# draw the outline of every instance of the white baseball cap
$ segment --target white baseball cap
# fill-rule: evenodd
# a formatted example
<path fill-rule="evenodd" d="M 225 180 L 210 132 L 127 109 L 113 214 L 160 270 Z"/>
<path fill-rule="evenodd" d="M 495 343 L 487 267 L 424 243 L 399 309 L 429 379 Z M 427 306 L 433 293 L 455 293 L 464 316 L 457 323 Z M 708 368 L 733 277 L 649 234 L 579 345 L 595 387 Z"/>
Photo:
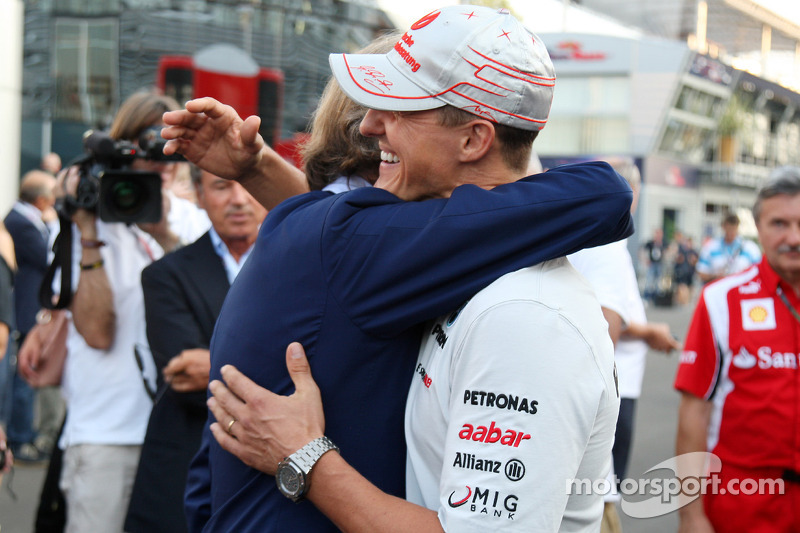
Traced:
<path fill-rule="evenodd" d="M 553 65 L 543 42 L 504 9 L 496 10 L 482 6 L 456 5 L 435 10 L 413 24 L 387 54 L 330 54 L 330 64 L 334 75 L 345 93 L 356 102 L 368 108 L 395 111 L 410 111 L 434 109 L 448 104 L 500 124 L 527 130 L 543 129 L 549 114 L 555 81 Z"/>

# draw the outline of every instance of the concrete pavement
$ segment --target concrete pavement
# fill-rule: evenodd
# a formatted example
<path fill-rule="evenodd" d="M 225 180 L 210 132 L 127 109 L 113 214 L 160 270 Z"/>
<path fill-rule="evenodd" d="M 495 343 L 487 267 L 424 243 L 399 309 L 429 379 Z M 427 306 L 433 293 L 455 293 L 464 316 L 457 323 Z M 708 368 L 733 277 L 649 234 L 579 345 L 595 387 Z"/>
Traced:
<path fill-rule="evenodd" d="M 672 386 L 679 359 L 677 352 L 668 357 L 658 352 L 649 351 L 641 396 L 637 403 L 636 417 L 630 463 L 626 477 L 634 479 L 643 478 L 642 474 L 661 462 L 674 456 L 675 441 L 679 395 Z M 646 310 L 649 322 L 664 322 L 670 325 L 673 332 L 682 342 L 685 338 L 686 331 L 694 308 L 693 304 L 683 307 L 676 306 L 665 308 L 651 306 Z M 675 512 L 657 518 L 639 519 L 632 518 L 620 512 L 621 521 L 624 533 L 675 533 L 678 528 L 678 518 Z"/>
<path fill-rule="evenodd" d="M 673 456 L 679 397 L 671 387 L 678 361 L 678 353 L 668 357 L 652 351 L 648 356 L 642 396 L 637 405 L 635 433 L 630 465 L 627 477 L 637 479 L 651 467 Z M 17 495 L 17 499 L 13 500 L 5 485 L 9 480 L 5 479 L 0 490 L 0 533 L 31 533 L 39 494 L 46 470 L 45 465 L 16 467 L 10 486 Z M 678 527 L 677 515 L 673 513 L 657 518 L 633 519 L 620 512 L 624 533 L 674 533 Z M 651 306 L 647 311 L 650 321 L 667 322 L 680 340 L 684 339 L 693 306 L 660 308 Z"/>
<path fill-rule="evenodd" d="M 0 490 L 0 533 L 29 533 L 33 531 L 34 518 L 42 485 L 46 474 L 47 463 L 33 465 L 15 465 L 12 473 L 5 475 Z"/>

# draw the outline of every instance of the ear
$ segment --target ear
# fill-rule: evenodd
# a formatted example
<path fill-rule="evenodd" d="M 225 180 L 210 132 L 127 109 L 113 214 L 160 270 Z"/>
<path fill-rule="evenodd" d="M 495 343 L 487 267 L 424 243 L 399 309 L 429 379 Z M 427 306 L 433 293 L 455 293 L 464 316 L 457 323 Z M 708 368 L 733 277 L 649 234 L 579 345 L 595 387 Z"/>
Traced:
<path fill-rule="evenodd" d="M 462 162 L 472 162 L 477 161 L 485 157 L 492 147 L 494 143 L 495 135 L 495 129 L 493 124 L 486 120 L 478 119 L 468 122 L 462 126 L 462 130 L 461 151 L 459 160 Z"/>

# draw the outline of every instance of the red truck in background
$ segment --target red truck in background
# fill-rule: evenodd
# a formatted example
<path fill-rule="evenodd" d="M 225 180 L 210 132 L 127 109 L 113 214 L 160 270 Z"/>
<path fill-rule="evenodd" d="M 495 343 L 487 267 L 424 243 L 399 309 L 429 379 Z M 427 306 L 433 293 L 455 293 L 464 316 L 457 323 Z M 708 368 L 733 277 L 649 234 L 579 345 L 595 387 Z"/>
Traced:
<path fill-rule="evenodd" d="M 262 120 L 259 133 L 278 153 L 298 166 L 303 166 L 298 152 L 300 145 L 307 137 L 306 133 L 298 133 L 287 139 L 281 139 L 284 78 L 281 70 L 259 67 L 245 51 L 228 44 L 216 44 L 202 49 L 193 56 L 162 56 L 159 61 L 156 84 L 163 93 L 174 98 L 181 103 L 193 98 L 210 96 L 234 108 L 242 118 L 257 114 Z"/>

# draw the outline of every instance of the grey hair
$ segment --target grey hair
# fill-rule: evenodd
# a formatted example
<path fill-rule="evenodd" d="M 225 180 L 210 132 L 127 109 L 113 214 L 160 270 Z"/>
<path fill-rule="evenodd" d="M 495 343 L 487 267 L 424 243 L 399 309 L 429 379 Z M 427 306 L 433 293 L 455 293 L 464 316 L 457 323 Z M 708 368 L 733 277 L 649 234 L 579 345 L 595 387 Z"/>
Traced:
<path fill-rule="evenodd" d="M 754 219 L 757 223 L 761 214 L 762 204 L 763 200 L 771 198 L 775 196 L 782 195 L 794 196 L 800 193 L 800 167 L 794 166 L 785 166 L 774 169 L 759 190 L 757 196 L 756 200 L 752 209 Z"/>
<path fill-rule="evenodd" d="M 191 181 L 196 191 L 200 191 L 202 184 L 202 176 L 203 170 L 195 164 L 191 163 L 189 165 Z"/>

